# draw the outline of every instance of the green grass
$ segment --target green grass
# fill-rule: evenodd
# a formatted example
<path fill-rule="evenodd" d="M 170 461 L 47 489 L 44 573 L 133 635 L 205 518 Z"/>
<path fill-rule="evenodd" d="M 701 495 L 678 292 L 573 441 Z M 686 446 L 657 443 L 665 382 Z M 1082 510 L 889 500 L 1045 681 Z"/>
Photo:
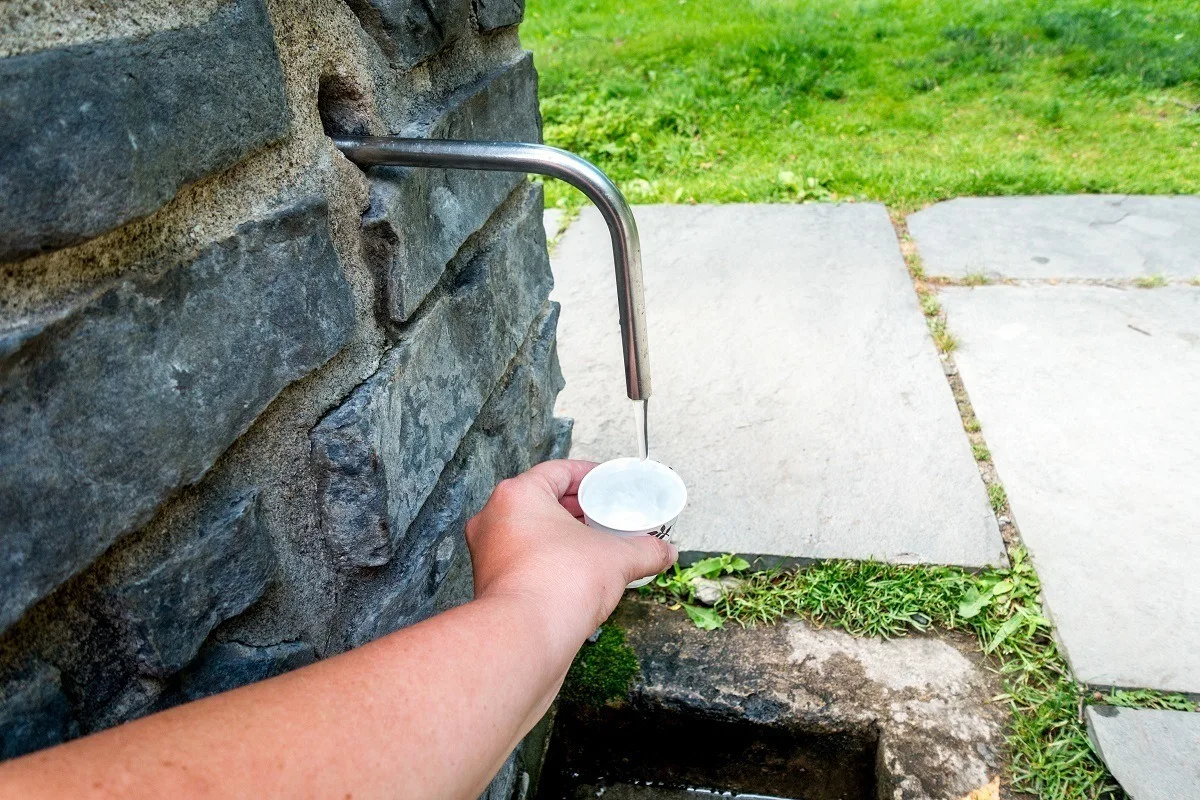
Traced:
<path fill-rule="evenodd" d="M 1169 283 L 1164 275 L 1152 275 L 1139 277 L 1134 280 L 1134 284 L 1139 288 L 1146 289 L 1157 288 L 1165 286 Z"/>
<path fill-rule="evenodd" d="M 941 305 L 936 295 L 929 293 L 920 294 L 920 302 L 922 310 L 925 316 L 930 317 L 937 317 L 941 312 Z"/>
<path fill-rule="evenodd" d="M 991 280 L 988 276 L 982 273 L 967 273 L 962 280 L 962 284 L 969 286 L 981 286 L 990 284 Z"/>
<path fill-rule="evenodd" d="M 951 353 L 957 348 L 958 344 L 957 340 L 951 332 L 947 329 L 945 319 L 941 317 L 930 317 L 927 321 L 933 340 L 939 352 L 947 354 Z"/>
<path fill-rule="evenodd" d="M 970 632 L 1003 676 L 1005 691 L 999 699 L 1011 707 L 1009 778 L 1016 790 L 1029 792 L 1044 800 L 1091 800 L 1124 796 L 1092 749 L 1079 714 L 1081 704 L 1100 702 L 1126 706 L 1197 710 L 1185 697 L 1143 690 L 1102 695 L 1085 690 L 1071 679 L 1039 604 L 1040 584 L 1023 550 L 1011 550 L 1012 567 L 973 574 L 955 568 L 891 565 L 876 562 L 826 561 L 801 570 L 746 573 L 741 559 L 726 555 L 723 567 L 713 559 L 665 574 L 643 592 L 668 604 L 681 604 L 701 627 L 716 628 L 731 620 L 745 625 L 774 623 L 785 615 L 798 615 L 817 625 L 838 627 L 856 636 L 898 637 L 933 627 Z M 689 581 L 696 574 L 711 574 L 715 565 L 720 572 L 746 575 L 741 589 L 723 598 L 697 618 Z"/>
<path fill-rule="evenodd" d="M 1002 485 L 998 484 L 992 484 L 987 487 L 987 491 L 991 507 L 995 513 L 1000 514 L 1008 502 L 1006 492 Z"/>
<path fill-rule="evenodd" d="M 951 196 L 1078 192 L 1189 193 L 1200 191 L 1200 115 L 1185 108 L 1200 102 L 1200 16 L 1188 0 L 1121 2 L 1086 0 L 1000 0 L 979 4 L 924 0 L 683 0 L 546 0 L 530 3 L 521 35 L 539 64 L 546 141 L 590 157 L 613 176 L 634 202 L 780 202 L 855 198 L 885 201 L 901 212 Z M 558 182 L 548 188 L 551 204 L 583 202 L 573 191 Z"/>
<path fill-rule="evenodd" d="M 976 443 L 972 445 L 973 456 L 976 460 L 985 462 L 990 461 L 991 457 L 990 450 L 985 444 L 980 443 Z"/>
<path fill-rule="evenodd" d="M 910 275 L 913 279 L 922 280 L 926 277 L 922 259 L 919 254 L 914 251 L 905 254 L 905 258 Z"/>

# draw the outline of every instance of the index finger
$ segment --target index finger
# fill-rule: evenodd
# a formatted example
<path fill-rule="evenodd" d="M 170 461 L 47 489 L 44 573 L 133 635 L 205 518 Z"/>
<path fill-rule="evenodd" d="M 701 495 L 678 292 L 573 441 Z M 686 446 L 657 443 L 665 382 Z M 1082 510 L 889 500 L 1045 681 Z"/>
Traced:
<path fill-rule="evenodd" d="M 567 495 L 576 494 L 580 483 L 585 475 L 597 466 L 596 462 L 573 459 L 562 459 L 543 462 L 535 466 L 518 478 L 529 478 L 531 482 L 539 485 L 557 500 Z"/>

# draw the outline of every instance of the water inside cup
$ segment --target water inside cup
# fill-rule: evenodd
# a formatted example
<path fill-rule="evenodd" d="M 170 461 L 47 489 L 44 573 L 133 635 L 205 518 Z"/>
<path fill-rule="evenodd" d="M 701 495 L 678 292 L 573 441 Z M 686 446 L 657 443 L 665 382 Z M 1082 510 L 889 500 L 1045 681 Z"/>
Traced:
<path fill-rule="evenodd" d="M 644 530 L 655 527 L 672 519 L 680 513 L 686 500 L 686 491 L 681 480 L 668 468 L 657 462 L 635 458 L 624 458 L 602 464 L 586 476 L 579 492 L 581 506 L 589 518 L 608 528 L 631 531 Z"/>

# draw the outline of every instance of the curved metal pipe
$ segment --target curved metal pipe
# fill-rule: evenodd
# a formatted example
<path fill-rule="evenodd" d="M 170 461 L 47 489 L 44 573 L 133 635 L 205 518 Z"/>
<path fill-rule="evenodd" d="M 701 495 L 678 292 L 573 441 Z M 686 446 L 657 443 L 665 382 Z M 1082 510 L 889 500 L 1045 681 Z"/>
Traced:
<path fill-rule="evenodd" d="M 636 224 L 631 209 L 618 188 L 601 170 L 587 160 L 566 151 L 541 144 L 420 139 L 393 137 L 334 137 L 334 143 L 348 159 L 361 166 L 386 165 L 534 173 L 564 180 L 582 191 L 597 207 L 609 228 L 614 256 L 620 325 L 628 395 L 631 400 L 646 400 L 651 393 L 640 245 Z"/>

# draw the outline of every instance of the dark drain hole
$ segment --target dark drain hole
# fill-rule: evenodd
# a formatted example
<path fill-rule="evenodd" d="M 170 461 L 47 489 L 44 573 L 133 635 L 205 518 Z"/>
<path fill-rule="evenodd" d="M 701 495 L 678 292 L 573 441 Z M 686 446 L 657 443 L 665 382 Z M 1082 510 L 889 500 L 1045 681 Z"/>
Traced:
<path fill-rule="evenodd" d="M 637 709 L 632 706 L 589 708 L 565 704 L 559 710 L 537 796 L 541 800 L 699 800 L 716 795 L 749 798 L 785 798 L 789 800 L 871 800 L 875 797 L 877 740 L 843 733 L 827 734 L 796 731 L 746 720 L 664 708 Z"/>

